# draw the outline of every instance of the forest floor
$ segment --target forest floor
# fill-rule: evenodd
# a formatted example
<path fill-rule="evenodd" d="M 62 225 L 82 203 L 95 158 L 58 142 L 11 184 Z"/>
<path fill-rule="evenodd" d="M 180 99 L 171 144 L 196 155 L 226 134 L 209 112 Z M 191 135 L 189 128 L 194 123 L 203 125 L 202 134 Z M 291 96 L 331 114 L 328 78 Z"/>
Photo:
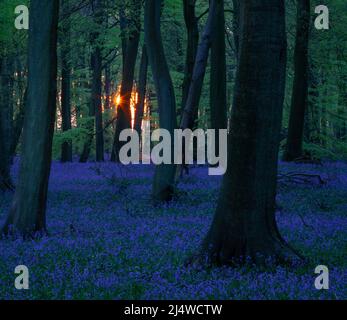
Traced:
<path fill-rule="evenodd" d="M 216 268 L 200 270 L 184 266 L 185 259 L 197 250 L 210 225 L 222 177 L 207 176 L 207 168 L 200 167 L 192 168 L 189 176 L 183 178 L 175 199 L 172 203 L 153 207 L 150 197 L 153 167 L 144 165 L 122 167 L 111 163 L 99 164 L 62 164 L 55 162 L 52 167 L 47 210 L 48 237 L 27 242 L 20 240 L 0 240 L 0 299 L 255 299 L 347 299 L 347 163 L 326 163 L 322 166 L 314 165 L 280 164 L 280 173 L 296 172 L 317 173 L 327 182 L 322 185 L 314 179 L 308 183 L 299 183 L 281 179 L 279 186 L 277 219 L 281 232 L 289 243 L 312 261 L 312 265 L 293 268 L 278 267 L 272 270 L 264 270 L 249 266 L 237 268 Z M 14 267 L 25 264 L 30 270 L 30 289 L 18 291 L 14 287 Z M 321 264 L 328 266 L 330 274 L 330 290 L 316 290 L 314 284 L 315 276 L 314 267 Z M 11 200 L 11 193 L 0 197 L 0 222 L 4 222 Z M 13 171 L 16 177 L 17 168 L 15 164 Z"/>

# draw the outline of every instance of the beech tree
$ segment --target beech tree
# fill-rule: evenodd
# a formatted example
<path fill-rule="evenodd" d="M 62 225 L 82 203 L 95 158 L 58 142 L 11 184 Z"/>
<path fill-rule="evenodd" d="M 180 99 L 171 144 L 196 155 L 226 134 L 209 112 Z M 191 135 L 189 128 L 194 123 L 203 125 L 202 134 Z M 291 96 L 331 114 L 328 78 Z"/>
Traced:
<path fill-rule="evenodd" d="M 62 131 L 65 132 L 71 129 L 71 73 L 70 50 L 70 21 L 68 16 L 65 21 L 62 22 L 61 31 L 62 38 L 61 39 L 61 78 L 62 76 L 61 85 L 61 99 L 62 121 Z M 67 140 L 62 143 L 61 150 L 61 162 L 72 162 L 72 142 Z M 61 0 L 61 14 L 66 15 L 69 10 L 69 0 Z"/>
<path fill-rule="evenodd" d="M 134 81 L 134 74 L 139 45 L 141 24 L 141 8 L 142 4 L 141 1 L 135 0 L 131 0 L 129 6 L 129 17 L 124 17 L 124 13 L 121 12 L 121 28 L 123 29 L 122 36 L 123 64 L 122 80 L 121 83 L 120 94 L 121 98 L 119 106 L 117 106 L 117 113 L 116 128 L 114 138 L 113 148 L 111 156 L 111 161 L 118 161 L 119 151 L 126 142 L 119 141 L 119 136 L 122 130 L 131 128 L 131 111 L 130 107 L 132 90 Z"/>
<path fill-rule="evenodd" d="M 101 96 L 102 94 L 102 54 L 99 36 L 100 37 L 103 20 L 102 13 L 103 15 L 103 5 L 101 0 L 97 0 L 92 3 L 93 18 L 96 28 L 91 34 L 90 39 L 92 50 L 90 58 L 90 65 L 92 72 L 92 79 L 91 98 L 89 106 L 89 115 L 90 119 L 86 125 L 89 132 L 87 139 L 84 145 L 82 153 L 80 157 L 80 162 L 87 162 L 89 157 L 94 136 L 93 123 L 95 127 L 95 137 L 96 161 L 100 162 L 104 160 L 104 142 L 103 127 L 102 104 Z"/>
<path fill-rule="evenodd" d="M 196 10 L 196 0 L 183 0 L 184 15 L 184 19 L 186 27 L 187 33 L 187 40 L 186 57 L 184 74 L 184 78 L 182 86 L 182 98 L 181 107 L 183 112 L 187 99 L 192 78 L 199 41 L 199 34 L 198 19 L 195 12 Z"/>
<path fill-rule="evenodd" d="M 140 134 L 141 134 L 141 125 L 144 113 L 144 110 L 146 95 L 147 78 L 148 74 L 148 57 L 147 53 L 146 44 L 143 44 L 142 48 L 142 52 L 140 66 L 138 85 L 138 102 L 136 106 L 135 121 L 134 129 Z"/>
<path fill-rule="evenodd" d="M 160 127 L 169 131 L 172 139 L 171 144 L 171 153 L 173 158 L 173 144 L 174 130 L 177 126 L 176 117 L 176 106 L 174 90 L 167 63 L 164 51 L 160 29 L 161 5 L 161 1 L 155 0 L 146 0 L 145 11 L 145 39 L 147 47 L 147 51 L 149 62 L 152 72 L 156 90 L 159 108 L 159 121 Z M 171 200 L 173 193 L 175 174 L 175 165 L 171 164 L 161 164 L 156 167 L 153 185 L 153 189 L 152 193 L 154 200 L 163 201 Z"/>
<path fill-rule="evenodd" d="M 308 97 L 308 79 L 309 75 L 308 52 L 309 32 L 310 26 L 310 0 L 297 0 L 297 11 L 296 40 L 294 56 L 294 77 L 290 115 L 289 121 L 287 141 L 283 159 L 285 161 L 292 161 L 301 157 L 302 155 L 302 146 L 304 129 L 305 115 Z"/>
<path fill-rule="evenodd" d="M 231 122 L 231 131 L 228 143 L 228 168 L 223 180 L 217 207 L 211 227 L 203 243 L 201 255 L 211 263 L 224 264 L 231 264 L 234 259 L 238 260 L 249 256 L 257 263 L 263 263 L 265 258 L 274 257 L 281 261 L 295 257 L 293 250 L 285 243 L 278 230 L 275 218 L 275 202 L 280 131 L 285 88 L 286 56 L 285 12 L 284 0 L 250 0 L 245 2 L 241 13 L 244 18 L 242 32 L 242 43 L 235 88 Z"/>
<path fill-rule="evenodd" d="M 28 64 L 29 68 L 28 83 L 28 92 L 24 128 L 19 179 L 11 208 L 3 229 L 4 234 L 17 230 L 25 237 L 30 237 L 36 232 L 46 232 L 46 203 L 51 161 L 52 145 L 56 105 L 56 98 L 57 88 L 56 84 L 57 72 L 57 29 L 59 10 L 59 0 L 42 1 L 38 0 L 31 0 L 30 11 L 29 45 Z"/>
<path fill-rule="evenodd" d="M 210 87 L 210 100 L 211 122 L 211 128 L 216 130 L 221 129 L 227 129 L 227 107 L 226 84 L 226 57 L 225 34 L 224 0 L 216 0 L 216 11 L 212 29 L 211 60 Z M 216 154 L 219 154 L 219 139 L 216 133 L 215 138 Z"/>

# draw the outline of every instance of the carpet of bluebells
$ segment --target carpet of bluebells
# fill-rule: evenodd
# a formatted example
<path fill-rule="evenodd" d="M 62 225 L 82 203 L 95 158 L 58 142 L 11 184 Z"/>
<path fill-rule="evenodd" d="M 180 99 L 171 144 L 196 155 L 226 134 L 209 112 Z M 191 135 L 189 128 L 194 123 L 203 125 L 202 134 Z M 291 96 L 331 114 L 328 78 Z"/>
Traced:
<path fill-rule="evenodd" d="M 341 162 L 316 165 L 280 164 L 280 173 L 293 172 L 319 173 L 326 182 L 323 186 L 317 182 L 303 183 L 284 180 L 279 183 L 277 220 L 282 234 L 291 245 L 312 261 L 310 265 L 293 268 L 277 267 L 270 270 L 247 266 L 235 268 L 212 268 L 203 270 L 185 266 L 186 259 L 196 252 L 211 223 L 222 177 L 208 176 L 206 167 L 195 167 L 182 180 L 175 195 L 175 200 L 168 204 L 156 206 L 150 201 L 153 167 L 144 165 L 124 167 L 110 163 L 62 164 L 55 162 L 52 166 L 47 211 L 48 237 L 30 241 L 4 239 L 0 241 L 0 299 L 347 299 L 347 244 L 347 165 Z M 28 266 L 30 273 L 30 290 L 19 290 L 14 289 L 15 267 L 22 264 Z M 328 266 L 330 274 L 330 290 L 316 290 L 314 284 L 315 276 L 314 267 L 321 264 Z M 12 194 L 0 195 L 0 222 L 3 223 L 11 202 Z M 18 164 L 14 164 L 13 174 L 16 178 Z"/>

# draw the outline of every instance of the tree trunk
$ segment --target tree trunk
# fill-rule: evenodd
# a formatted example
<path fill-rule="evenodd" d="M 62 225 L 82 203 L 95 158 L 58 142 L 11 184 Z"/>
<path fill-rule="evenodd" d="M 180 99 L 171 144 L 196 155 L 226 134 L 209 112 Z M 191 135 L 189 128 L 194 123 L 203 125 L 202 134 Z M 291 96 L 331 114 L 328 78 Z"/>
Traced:
<path fill-rule="evenodd" d="M 103 124 L 102 103 L 101 99 L 102 91 L 102 64 L 101 49 L 98 47 L 96 47 L 94 52 L 92 55 L 92 68 L 93 72 L 92 89 L 92 100 L 93 108 L 95 111 L 95 128 L 96 140 L 95 138 L 96 144 L 96 161 L 100 162 L 104 161 L 104 143 Z"/>
<path fill-rule="evenodd" d="M 174 130 L 176 127 L 176 106 L 174 90 L 167 63 L 165 56 L 160 29 L 161 1 L 153 0 L 147 0 L 145 11 L 145 40 L 147 47 L 147 52 L 153 76 L 157 94 L 159 109 L 159 117 L 160 127 L 169 131 L 171 135 L 171 148 L 173 156 L 173 144 Z M 161 201 L 168 201 L 172 199 L 175 174 L 175 164 L 161 164 L 156 166 L 152 194 L 154 200 Z"/>
<path fill-rule="evenodd" d="M 13 126 L 13 81 L 12 68 L 13 64 L 11 58 L 5 56 L 0 62 L 1 63 L 0 70 L 1 83 L 0 110 L 0 148 L 0 191 L 10 190 L 13 188 L 11 180 L 10 172 L 11 158 L 11 152 L 10 152 L 13 129 L 12 124 Z"/>
<path fill-rule="evenodd" d="M 296 40 L 294 58 L 294 80 L 293 84 L 291 108 L 289 122 L 287 142 L 285 152 L 283 158 L 284 161 L 292 161 L 302 156 L 302 147 L 305 113 L 308 96 L 308 45 L 309 37 L 310 15 L 310 0 L 298 0 L 297 5 L 297 15 Z"/>
<path fill-rule="evenodd" d="M 11 141 L 10 152 L 10 156 L 13 162 L 13 158 L 16 154 L 16 151 L 20 138 L 23 129 L 24 119 L 25 109 L 27 97 L 27 87 L 24 91 L 24 93 L 23 97 L 20 102 L 19 109 L 19 110 L 13 122 L 13 135 Z"/>
<path fill-rule="evenodd" d="M 184 10 L 184 18 L 187 31 L 187 40 L 186 57 L 184 77 L 182 88 L 182 97 L 181 108 L 182 114 L 187 100 L 188 95 L 195 63 L 196 56 L 199 42 L 199 33 L 198 22 L 195 13 L 196 0 L 183 0 Z"/>
<path fill-rule="evenodd" d="M 180 126 L 181 129 L 193 129 L 198 113 L 199 104 L 204 80 L 209 53 L 212 41 L 214 19 L 216 12 L 217 0 L 211 0 L 210 3 L 209 13 L 208 17 L 197 52 L 193 72 L 186 103 L 182 115 Z M 177 165 L 175 177 L 176 181 L 181 177 L 183 167 L 187 168 L 183 158 L 182 165 Z M 185 140 L 182 144 L 183 151 L 185 147 Z"/>
<path fill-rule="evenodd" d="M 194 126 L 198 111 L 199 103 L 208 59 L 209 54 L 209 50 L 211 46 L 212 38 L 213 21 L 216 14 L 216 4 L 217 0 L 210 0 L 210 7 L 208 19 L 203 32 L 200 44 L 199 44 L 191 82 L 188 95 L 181 122 L 181 128 L 184 129 L 188 128 L 192 129 Z"/>
<path fill-rule="evenodd" d="M 139 76 L 138 91 L 139 99 L 138 97 L 138 102 L 136 107 L 135 122 L 135 129 L 138 133 L 140 136 L 141 132 L 141 126 L 144 113 L 144 109 L 146 96 L 147 76 L 148 70 L 148 58 L 147 51 L 145 43 L 142 48 L 142 53 L 140 67 Z"/>
<path fill-rule="evenodd" d="M 63 37 L 61 47 L 62 80 L 61 96 L 62 118 L 62 131 L 65 132 L 71 129 L 71 104 L 70 100 L 71 92 L 71 74 L 70 51 L 70 22 L 68 17 L 62 24 L 62 33 Z M 72 140 L 67 140 L 62 143 L 61 156 L 61 162 L 72 162 Z M 63 15 L 64 14 L 68 13 L 69 7 L 68 0 L 63 0 L 61 1 Z"/>
<path fill-rule="evenodd" d="M 105 88 L 104 86 L 105 94 L 105 110 L 109 110 L 111 107 L 111 74 L 110 67 L 111 66 L 107 65 L 105 67 Z"/>
<path fill-rule="evenodd" d="M 224 0 L 217 0 L 216 13 L 214 21 L 212 34 L 211 57 L 210 91 L 210 100 L 211 122 L 211 128 L 216 130 L 221 129 L 227 129 L 227 108 L 226 85 L 226 58 L 225 35 Z M 215 149 L 216 154 L 219 154 L 219 138 L 217 133 L 215 136 Z"/>
<path fill-rule="evenodd" d="M 46 232 L 46 203 L 51 161 L 53 133 L 55 119 L 57 87 L 56 83 L 57 73 L 57 26 L 59 10 L 59 0 L 48 1 L 32 0 L 30 8 L 29 55 L 28 99 L 24 123 L 23 144 L 18 184 L 10 212 L 3 229 L 5 234 L 11 231 L 18 231 L 25 237 L 30 237 L 36 232 Z"/>
<path fill-rule="evenodd" d="M 242 44 L 237 74 L 231 122 L 232 126 L 228 144 L 228 168 L 223 180 L 219 199 L 212 225 L 204 241 L 201 256 L 210 263 L 225 264 L 230 264 L 234 261 L 241 261 L 247 257 L 251 257 L 255 263 L 263 263 L 266 257 L 275 257 L 281 260 L 295 256 L 280 236 L 275 219 L 275 203 L 279 142 L 285 86 L 286 56 L 285 12 L 284 0 L 250 0 L 244 3 L 244 25 L 242 35 Z"/>
<path fill-rule="evenodd" d="M 101 0 L 97 0 L 94 4 L 93 11 L 93 18 L 96 25 L 98 25 L 97 30 L 91 34 L 90 41 L 92 45 L 90 64 L 92 71 L 92 77 L 91 100 L 89 106 L 89 120 L 86 124 L 86 128 L 88 132 L 87 139 L 84 145 L 82 153 L 79 161 L 83 163 L 87 162 L 89 157 L 94 136 L 94 130 L 96 138 L 95 140 L 96 154 L 96 161 L 104 161 L 104 142 L 103 129 L 102 106 L 101 96 L 102 94 L 102 61 L 101 50 L 99 42 L 100 30 L 102 26 L 102 19 L 103 9 Z"/>
<path fill-rule="evenodd" d="M 240 48 L 241 46 L 242 31 L 243 17 L 242 19 L 243 10 L 242 5 L 243 7 L 243 1 L 241 0 L 233 0 L 233 12 L 234 10 L 233 17 L 233 30 L 234 40 L 235 50 L 236 60 L 239 61 Z"/>
<path fill-rule="evenodd" d="M 129 19 L 127 22 L 127 29 L 130 34 L 126 41 L 126 46 L 123 42 L 126 40 L 122 40 L 122 46 L 126 51 L 126 55 L 123 54 L 123 69 L 121 87 L 120 91 L 121 101 L 119 106 L 117 106 L 117 114 L 116 127 L 112 152 L 111 157 L 111 161 L 119 161 L 119 151 L 126 142 L 119 141 L 119 136 L 122 130 L 131 128 L 131 112 L 130 107 L 134 78 L 134 74 L 139 44 L 141 24 L 140 18 L 141 14 L 141 2 L 137 0 L 132 0 L 130 4 L 131 6 L 131 24 Z"/>

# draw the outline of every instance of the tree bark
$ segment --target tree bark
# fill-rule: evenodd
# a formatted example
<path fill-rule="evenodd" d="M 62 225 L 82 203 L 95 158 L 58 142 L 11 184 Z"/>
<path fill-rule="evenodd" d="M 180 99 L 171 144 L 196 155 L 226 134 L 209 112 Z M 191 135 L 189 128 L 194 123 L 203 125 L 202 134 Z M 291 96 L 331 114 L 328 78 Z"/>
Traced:
<path fill-rule="evenodd" d="M 131 112 L 130 108 L 131 98 L 134 80 L 134 74 L 138 50 L 140 35 L 141 23 L 140 19 L 141 13 L 141 1 L 135 0 L 130 1 L 131 9 L 131 24 L 129 19 L 126 26 L 129 36 L 124 44 L 124 38 L 122 42 L 123 51 L 125 49 L 126 54 L 123 53 L 123 69 L 120 93 L 121 99 L 120 105 L 117 108 L 117 114 L 116 127 L 112 152 L 111 157 L 111 161 L 119 162 L 119 151 L 126 142 L 119 141 L 119 137 L 122 130 L 131 128 Z"/>
<path fill-rule="evenodd" d="M 183 111 L 186 104 L 195 63 L 196 56 L 199 42 L 199 34 L 198 21 L 195 12 L 196 0 L 183 0 L 184 10 L 184 18 L 187 31 L 187 37 L 186 60 L 185 65 L 184 78 L 182 86 L 182 96 L 181 109 L 183 113 Z"/>
<path fill-rule="evenodd" d="M 239 61 L 239 57 L 241 45 L 242 31 L 242 26 L 243 20 L 242 16 L 243 12 L 242 5 L 243 7 L 243 1 L 241 0 L 233 0 L 233 12 L 234 10 L 233 17 L 233 26 L 234 42 L 235 48 L 236 60 Z"/>
<path fill-rule="evenodd" d="M 98 47 L 96 47 L 92 55 L 92 68 L 93 72 L 92 89 L 92 100 L 93 108 L 95 111 L 95 130 L 96 140 L 95 138 L 96 146 L 96 161 L 100 162 L 104 161 L 104 136 L 103 125 L 102 102 L 101 98 L 102 94 L 102 64 L 101 49 Z"/>
<path fill-rule="evenodd" d="M 244 25 L 242 35 L 242 44 L 237 74 L 231 123 L 231 131 L 228 143 L 228 168 L 223 180 L 216 211 L 211 227 L 203 243 L 201 255 L 208 263 L 231 264 L 235 261 L 242 261 L 249 256 L 255 263 L 263 264 L 265 258 L 274 257 L 282 261 L 294 256 L 293 252 L 289 248 L 280 235 L 275 220 L 275 203 L 279 141 L 285 86 L 286 55 L 285 12 L 284 0 L 250 0 L 244 3 Z"/>
<path fill-rule="evenodd" d="M 194 126 L 198 111 L 199 104 L 207 63 L 212 40 L 212 35 L 213 23 L 216 12 L 216 8 L 217 0 L 210 0 L 210 7 L 208 19 L 203 32 L 200 44 L 199 44 L 194 67 L 188 95 L 186 104 L 184 109 L 180 127 L 183 129 L 190 128 L 191 130 Z"/>
<path fill-rule="evenodd" d="M 180 126 L 181 130 L 188 129 L 193 129 L 198 113 L 199 104 L 204 80 L 208 60 L 209 52 L 211 47 L 214 21 L 214 18 L 216 14 L 217 0 L 211 0 L 210 3 L 209 13 L 208 17 L 197 52 L 193 72 L 186 103 L 182 115 Z M 182 165 L 177 165 L 175 177 L 176 183 L 181 176 L 183 167 L 187 168 L 183 158 Z M 183 151 L 185 147 L 185 141 L 182 144 Z"/>
<path fill-rule="evenodd" d="M 11 58 L 5 56 L 0 62 L 1 63 L 0 76 L 1 93 L 0 102 L 0 140 L 1 138 L 0 147 L 0 191 L 11 190 L 13 187 L 10 174 L 11 156 L 11 144 L 13 133 L 13 72 L 12 68 L 13 66 L 13 62 Z"/>
<path fill-rule="evenodd" d="M 87 139 L 84 145 L 82 153 L 79 161 L 83 163 L 87 162 L 89 157 L 94 136 L 94 130 L 95 132 L 95 141 L 96 161 L 100 162 L 104 161 L 104 138 L 103 127 L 102 104 L 101 96 L 102 94 L 102 59 L 101 50 L 99 42 L 100 41 L 99 37 L 101 32 L 102 22 L 103 22 L 102 18 L 103 8 L 101 0 L 94 1 L 93 14 L 94 21 L 97 26 L 96 30 L 91 35 L 92 52 L 91 53 L 90 64 L 92 72 L 92 78 L 91 99 L 89 107 L 89 114 L 90 120 L 86 124 L 86 128 L 88 132 Z"/>
<path fill-rule="evenodd" d="M 141 126 L 144 113 L 144 109 L 146 96 L 147 76 L 148 72 L 148 57 L 147 53 L 146 44 L 144 44 L 142 48 L 142 53 L 140 67 L 139 75 L 138 90 L 138 102 L 136 107 L 135 122 L 135 129 L 138 133 L 140 136 L 141 132 Z"/>
<path fill-rule="evenodd" d="M 46 203 L 51 161 L 53 133 L 55 119 L 57 87 L 56 83 L 57 73 L 57 27 L 59 11 L 59 0 L 48 1 L 32 0 L 30 10 L 29 53 L 28 101 L 24 123 L 23 144 L 19 174 L 19 179 L 11 209 L 3 229 L 5 234 L 11 231 L 17 231 L 25 237 L 31 237 L 35 232 L 46 232 Z"/>
<path fill-rule="evenodd" d="M 62 80 L 61 95 L 62 119 L 62 131 L 65 132 L 71 129 L 71 104 L 70 100 L 71 92 L 71 74 L 70 51 L 70 22 L 68 17 L 63 23 L 61 32 L 63 36 L 61 47 Z M 62 143 L 61 150 L 61 162 L 72 162 L 72 140 L 67 140 Z M 68 0 L 62 0 L 61 4 L 62 6 L 62 13 L 67 14 L 69 10 L 69 5 Z"/>
<path fill-rule="evenodd" d="M 284 161 L 292 161 L 302 156 L 302 148 L 304 125 L 305 113 L 308 96 L 308 46 L 309 38 L 310 16 L 310 0 L 298 0 L 297 5 L 297 15 L 296 38 L 294 57 L 294 80 L 293 84 L 291 108 L 289 122 L 287 142 L 283 158 Z"/>
<path fill-rule="evenodd" d="M 105 67 L 105 88 L 104 86 L 105 94 L 105 110 L 109 110 L 111 107 L 111 74 L 110 67 L 111 66 L 107 65 Z"/>
<path fill-rule="evenodd" d="M 211 62 L 210 87 L 210 101 L 211 123 L 211 128 L 216 130 L 221 129 L 227 129 L 227 108 L 226 85 L 226 57 L 225 34 L 224 0 L 217 0 L 216 9 L 216 13 L 212 29 Z M 217 134 L 215 136 L 215 149 L 216 154 L 219 154 L 219 138 Z"/>
<path fill-rule="evenodd" d="M 159 119 L 160 127 L 169 131 L 171 135 L 171 152 L 173 156 L 173 144 L 174 130 L 176 127 L 176 106 L 174 90 L 167 63 L 165 56 L 160 29 L 161 5 L 161 1 L 153 0 L 147 0 L 145 11 L 145 40 L 147 47 L 147 52 L 153 76 L 157 94 L 159 109 Z M 152 192 L 153 199 L 157 201 L 168 201 L 172 199 L 174 187 L 175 169 L 175 164 L 161 164 L 156 167 Z"/>

